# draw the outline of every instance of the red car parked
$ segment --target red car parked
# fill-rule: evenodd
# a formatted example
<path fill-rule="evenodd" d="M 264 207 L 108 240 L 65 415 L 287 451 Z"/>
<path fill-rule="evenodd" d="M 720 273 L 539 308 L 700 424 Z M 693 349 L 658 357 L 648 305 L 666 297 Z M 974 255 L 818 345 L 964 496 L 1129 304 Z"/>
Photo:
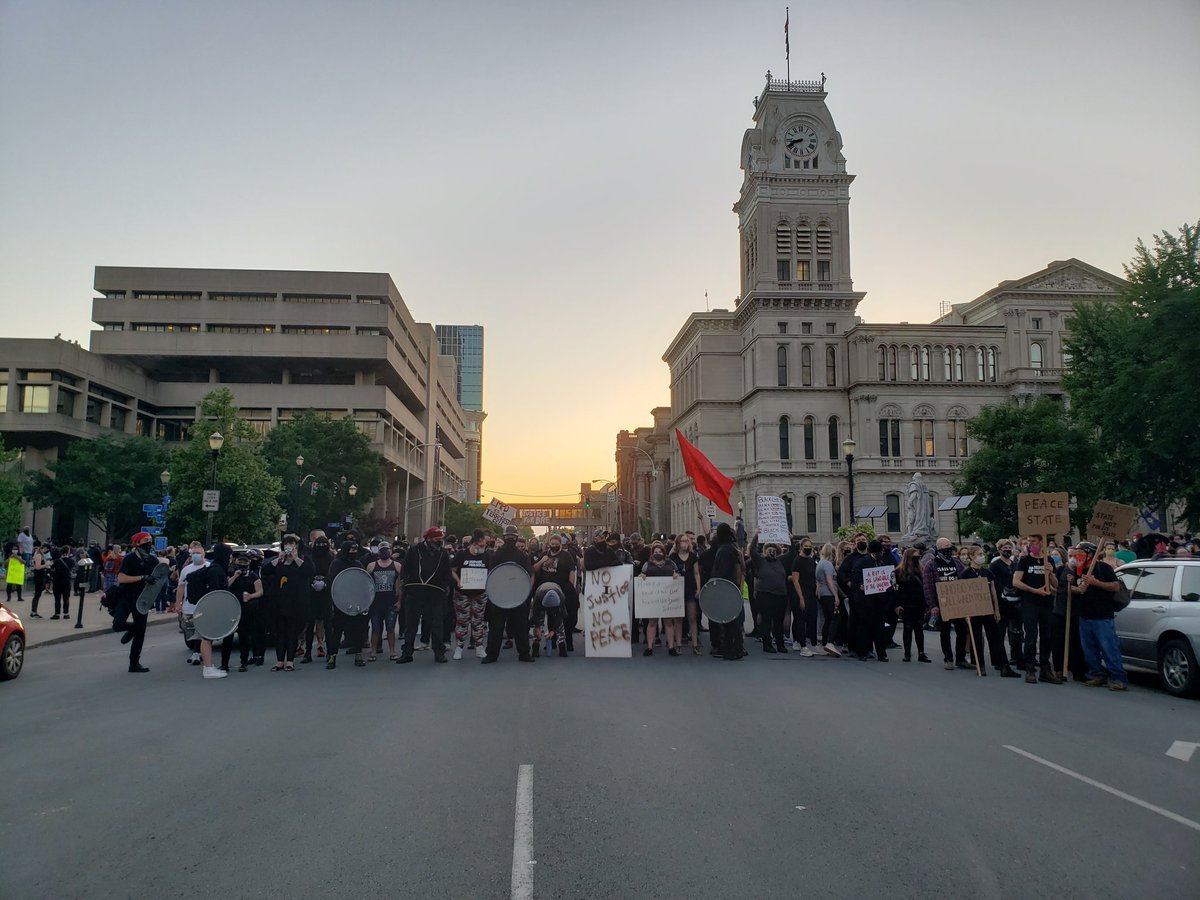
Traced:
<path fill-rule="evenodd" d="M 24 627 L 19 617 L 0 603 L 0 680 L 11 680 L 17 677 L 23 668 L 26 637 Z"/>

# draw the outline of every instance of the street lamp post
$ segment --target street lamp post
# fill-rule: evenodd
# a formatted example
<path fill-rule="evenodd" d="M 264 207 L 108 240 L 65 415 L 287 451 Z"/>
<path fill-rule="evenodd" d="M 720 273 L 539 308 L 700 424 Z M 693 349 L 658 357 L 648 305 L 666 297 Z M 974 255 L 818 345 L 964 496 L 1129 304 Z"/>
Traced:
<path fill-rule="evenodd" d="M 354 523 L 353 498 L 356 496 L 358 489 L 355 484 L 350 484 L 347 490 L 348 495 L 351 499 L 351 504 L 349 510 L 350 528 L 354 529 Z M 343 482 L 345 479 L 343 475 Z"/>
<path fill-rule="evenodd" d="M 853 465 L 854 461 L 854 452 L 856 448 L 856 442 L 852 439 L 848 439 L 843 442 L 844 457 L 847 464 L 848 482 L 849 517 L 850 524 L 855 524 L 854 475 Z"/>
<path fill-rule="evenodd" d="M 211 470 L 211 488 L 214 492 L 217 488 L 217 467 L 220 454 L 224 441 L 223 436 L 218 432 L 214 432 L 208 439 L 212 459 Z M 206 548 L 211 549 L 213 540 L 213 529 L 214 511 L 210 510 L 208 514 Z"/>
<path fill-rule="evenodd" d="M 409 510 L 412 506 L 409 495 L 411 476 L 411 461 L 407 460 L 405 468 L 406 474 L 404 501 L 404 512 L 403 523 L 405 540 L 409 540 Z M 433 442 L 414 445 L 411 450 L 421 449 L 433 446 L 434 447 L 440 448 L 440 442 Z M 428 483 L 426 486 L 426 495 L 428 496 L 429 488 Z M 435 476 L 435 492 L 436 490 L 436 474 Z M 423 501 L 423 504 L 428 501 Z"/>

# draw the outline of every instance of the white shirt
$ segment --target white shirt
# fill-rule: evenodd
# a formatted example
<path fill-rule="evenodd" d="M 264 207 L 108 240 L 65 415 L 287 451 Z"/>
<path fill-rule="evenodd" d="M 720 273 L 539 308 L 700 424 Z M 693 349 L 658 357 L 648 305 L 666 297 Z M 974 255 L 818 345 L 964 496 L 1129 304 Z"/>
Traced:
<path fill-rule="evenodd" d="M 183 583 L 190 574 L 196 571 L 210 566 L 210 561 L 206 559 L 199 564 L 192 562 L 187 563 L 181 571 L 179 578 L 180 583 Z M 182 606 L 182 610 L 185 615 L 189 615 L 195 612 L 195 603 L 191 602 L 187 599 L 187 591 L 185 585 L 184 592 L 184 598 Z"/>
<path fill-rule="evenodd" d="M 21 553 L 27 555 L 32 553 L 33 547 L 33 538 L 23 531 L 17 534 L 16 540 Z"/>

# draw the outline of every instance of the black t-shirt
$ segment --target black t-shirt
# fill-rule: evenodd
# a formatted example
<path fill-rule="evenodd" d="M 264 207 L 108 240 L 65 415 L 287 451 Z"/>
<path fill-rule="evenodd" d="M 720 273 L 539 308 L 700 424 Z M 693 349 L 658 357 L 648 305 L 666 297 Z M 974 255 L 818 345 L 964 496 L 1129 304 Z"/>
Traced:
<path fill-rule="evenodd" d="M 255 583 L 260 578 L 257 570 L 250 569 L 236 573 L 234 578 L 227 589 L 236 596 L 239 601 L 253 605 L 258 604 L 259 597 L 248 601 L 243 600 L 243 594 L 255 592 Z"/>
<path fill-rule="evenodd" d="M 372 574 L 375 584 L 376 600 L 387 600 L 394 601 L 396 596 L 397 582 L 400 572 L 400 566 L 393 560 L 389 559 L 386 566 L 382 560 L 375 560 Z"/>
<path fill-rule="evenodd" d="M 143 556 L 136 550 L 125 555 L 122 561 L 120 571 L 128 575 L 145 577 L 151 575 L 158 564 L 158 560 L 154 555 L 150 554 Z M 144 582 L 129 582 L 121 587 L 125 591 L 126 596 L 137 597 L 144 587 Z"/>
<path fill-rule="evenodd" d="M 798 580 L 806 602 L 816 600 L 816 574 L 817 560 L 812 556 L 796 555 L 791 571 L 799 575 Z"/>
<path fill-rule="evenodd" d="M 1021 573 L 1023 582 L 1026 588 L 1040 589 L 1046 587 L 1046 566 L 1041 558 L 1024 555 L 1018 562 L 1015 571 Z M 1050 598 L 1039 594 L 1035 594 L 1023 589 L 1018 589 L 1023 600 L 1047 604 L 1051 602 Z"/>
<path fill-rule="evenodd" d="M 284 563 L 278 558 L 263 575 L 264 586 L 276 612 L 285 615 L 298 615 L 308 603 L 312 579 L 315 573 L 313 565 L 310 560 L 297 558 L 294 562 Z"/>
<path fill-rule="evenodd" d="M 1080 618 L 1092 620 L 1113 619 L 1116 611 L 1115 604 L 1116 593 L 1090 585 L 1080 597 Z M 1118 580 L 1114 569 L 1106 563 L 1098 561 L 1092 573 L 1093 577 L 1098 581 L 1112 583 Z"/>
<path fill-rule="evenodd" d="M 570 581 L 570 576 L 575 570 L 575 559 L 568 553 L 561 550 L 556 555 L 546 554 L 539 570 L 536 574 L 535 587 L 547 582 L 553 582 L 565 590 L 569 589 Z"/>
<path fill-rule="evenodd" d="M 208 565 L 192 570 L 185 579 L 185 585 L 184 598 L 187 603 L 194 604 L 209 591 L 227 589 L 227 576 L 223 568 L 215 562 L 209 560 Z"/>
<path fill-rule="evenodd" d="M 528 554 L 516 547 L 515 543 L 505 542 L 502 546 L 498 546 L 492 553 L 487 567 L 491 569 L 507 562 L 515 562 L 528 572 L 532 573 L 532 564 Z"/>
<path fill-rule="evenodd" d="M 740 554 L 733 544 L 723 544 L 716 549 L 712 569 L 712 577 L 725 579 L 740 585 L 738 569 L 742 561 Z"/>
<path fill-rule="evenodd" d="M 487 550 L 478 555 L 471 554 L 469 550 L 461 552 L 454 560 L 453 566 L 461 581 L 463 568 L 487 571 L 490 554 Z M 477 595 L 483 593 L 484 589 L 463 589 L 463 593 L 469 595 Z"/>
<path fill-rule="evenodd" d="M 698 588 L 696 581 L 696 565 L 697 557 L 693 552 L 689 552 L 687 559 L 683 559 L 678 553 L 673 553 L 669 558 L 683 576 L 685 580 L 685 601 L 692 601 L 696 599 Z"/>

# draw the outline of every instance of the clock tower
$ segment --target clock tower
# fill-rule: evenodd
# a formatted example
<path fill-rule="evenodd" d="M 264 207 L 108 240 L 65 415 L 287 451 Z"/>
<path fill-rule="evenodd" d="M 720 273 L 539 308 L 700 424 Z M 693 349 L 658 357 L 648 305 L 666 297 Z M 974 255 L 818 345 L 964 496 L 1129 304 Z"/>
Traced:
<path fill-rule="evenodd" d="M 745 132 L 740 155 L 745 178 L 734 211 L 738 215 L 741 246 L 741 296 L 743 301 L 765 295 L 842 301 L 819 305 L 852 311 L 864 295 L 853 291 L 850 264 L 849 219 L 849 186 L 855 176 L 847 174 L 841 139 L 826 104 L 825 77 L 818 81 L 785 81 L 772 78 L 768 71 L 766 85 L 755 103 L 754 126 Z"/>

